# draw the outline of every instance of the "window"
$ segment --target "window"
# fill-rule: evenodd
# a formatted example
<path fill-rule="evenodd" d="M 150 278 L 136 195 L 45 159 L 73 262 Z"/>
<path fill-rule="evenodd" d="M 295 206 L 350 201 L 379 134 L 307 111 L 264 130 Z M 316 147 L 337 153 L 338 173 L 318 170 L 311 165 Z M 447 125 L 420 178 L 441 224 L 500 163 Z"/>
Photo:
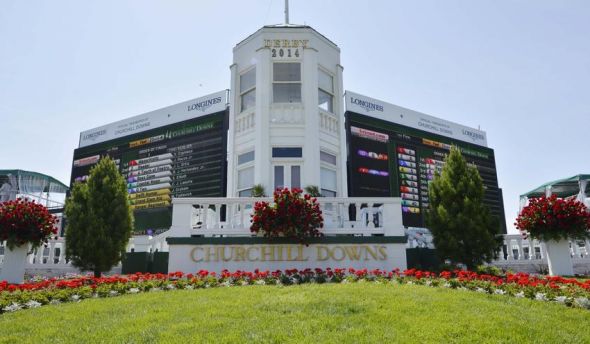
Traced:
<path fill-rule="evenodd" d="M 238 172 L 238 189 L 242 189 L 249 188 L 253 185 L 254 181 L 254 168 L 253 166 L 248 168 L 242 169 Z"/>
<path fill-rule="evenodd" d="M 256 82 L 256 68 L 252 68 L 240 76 L 240 91 L 241 111 L 244 111 L 255 106 L 256 100 L 256 88 L 255 90 Z"/>
<path fill-rule="evenodd" d="M 301 188 L 301 167 L 298 165 L 283 164 L 285 165 L 274 165 L 274 189 L 281 188 L 287 187 L 292 188 Z"/>
<path fill-rule="evenodd" d="M 273 63 L 273 103 L 301 103 L 301 70 L 300 63 Z"/>
<path fill-rule="evenodd" d="M 291 188 L 301 188 L 301 179 L 300 166 L 296 165 L 292 166 L 291 167 Z"/>
<path fill-rule="evenodd" d="M 337 159 L 336 155 L 322 151 L 320 151 L 320 159 L 321 163 L 320 172 L 321 194 L 325 197 L 336 197 L 337 193 L 337 175 L 336 171 Z"/>
<path fill-rule="evenodd" d="M 251 151 L 238 155 L 238 165 L 240 165 L 244 164 L 248 162 L 254 161 L 255 155 L 254 151 Z"/>
<path fill-rule="evenodd" d="M 284 180 L 284 166 L 274 166 L 274 185 L 275 191 L 277 188 L 281 188 L 285 187 Z"/>
<path fill-rule="evenodd" d="M 336 156 L 332 154 L 322 151 L 320 151 L 320 160 L 323 162 L 325 162 L 332 165 L 336 165 Z"/>
<path fill-rule="evenodd" d="M 321 192 L 322 196 L 327 197 L 335 197 L 337 193 L 336 180 L 336 171 L 334 170 L 323 167 L 321 167 L 320 172 Z"/>
<path fill-rule="evenodd" d="M 275 158 L 301 158 L 302 156 L 302 148 L 300 147 L 273 147 L 272 150 L 272 157 Z"/>
<path fill-rule="evenodd" d="M 255 151 L 253 150 L 238 155 L 237 160 L 238 170 L 237 181 L 238 197 L 250 197 L 252 192 L 252 188 L 254 184 L 254 165 Z"/>
<path fill-rule="evenodd" d="M 322 109 L 329 112 L 333 112 L 333 97 L 334 92 L 333 81 L 333 77 L 321 69 L 318 69 L 318 106 Z"/>

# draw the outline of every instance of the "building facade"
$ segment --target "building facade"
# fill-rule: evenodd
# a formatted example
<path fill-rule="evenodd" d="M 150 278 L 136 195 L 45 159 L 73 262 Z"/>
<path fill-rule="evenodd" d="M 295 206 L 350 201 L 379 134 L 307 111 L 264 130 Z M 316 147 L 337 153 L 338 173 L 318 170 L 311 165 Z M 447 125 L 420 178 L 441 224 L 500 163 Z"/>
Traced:
<path fill-rule="evenodd" d="M 263 27 L 236 45 L 233 50 L 230 89 L 86 131 L 80 135 L 80 147 L 75 151 L 71 182 L 84 180 L 90 168 L 101 156 L 110 155 L 118 162 L 121 171 L 128 180 L 128 189 L 136 214 L 136 235 L 168 230 L 171 220 L 171 199 L 182 197 L 250 197 L 255 186 L 262 186 L 268 196 L 277 188 L 294 188 L 317 187 L 323 197 L 401 197 L 404 227 L 424 227 L 424 213 L 428 206 L 428 183 L 444 163 L 444 158 L 452 144 L 460 147 L 469 162 L 478 168 L 486 187 L 486 202 L 505 227 L 502 194 L 498 184 L 493 150 L 487 147 L 487 137 L 485 132 L 344 90 L 339 46 L 309 26 L 283 24 Z"/>

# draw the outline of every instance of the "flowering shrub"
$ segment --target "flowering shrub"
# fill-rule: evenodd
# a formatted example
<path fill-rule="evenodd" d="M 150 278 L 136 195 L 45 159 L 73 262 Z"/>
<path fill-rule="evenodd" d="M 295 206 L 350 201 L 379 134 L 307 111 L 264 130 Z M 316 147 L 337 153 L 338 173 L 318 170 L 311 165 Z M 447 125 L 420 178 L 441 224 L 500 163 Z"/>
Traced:
<path fill-rule="evenodd" d="M 7 240 L 7 246 L 11 249 L 30 243 L 34 248 L 39 246 L 44 242 L 46 243 L 50 236 L 57 234 L 57 230 L 53 225 L 58 221 L 54 215 L 50 214 L 46 207 L 33 201 L 18 199 L 17 200 L 0 203 L 0 241 Z"/>
<path fill-rule="evenodd" d="M 252 272 L 223 270 L 220 274 L 204 270 L 187 274 L 176 272 L 165 274 L 137 274 L 122 276 L 117 275 L 106 277 L 79 276 L 72 278 L 54 278 L 17 285 L 0 282 L 0 313 L 64 302 L 78 302 L 83 299 L 97 297 L 108 297 L 145 292 L 252 285 L 288 285 L 308 283 L 359 283 L 368 282 L 393 285 L 402 284 L 409 284 L 467 290 L 483 293 L 519 297 L 542 301 L 551 301 L 574 307 L 590 309 L 590 280 L 582 281 L 572 278 L 537 276 L 521 273 L 496 276 L 461 270 L 445 271 L 438 273 L 413 269 L 386 271 L 378 269 L 345 269 L 341 268 L 309 269 L 301 270 L 293 269 L 270 271 L 261 271 L 257 269 Z"/>
<path fill-rule="evenodd" d="M 253 213 L 251 216 L 251 232 L 258 234 L 261 233 L 266 237 L 290 237 L 299 239 L 300 242 L 305 243 L 306 239 L 312 237 L 318 237 L 323 235 L 318 229 L 323 227 L 323 219 L 322 214 L 316 199 L 307 194 L 302 197 L 302 190 L 295 188 L 291 190 L 285 188 L 283 189 L 277 189 L 274 193 L 274 205 L 272 206 L 267 202 L 256 202 Z"/>
<path fill-rule="evenodd" d="M 532 198 L 527 206 L 523 208 L 516 220 L 515 224 L 516 228 L 534 238 L 545 241 L 553 240 L 557 241 L 568 238 L 577 239 L 584 239 L 590 237 L 590 214 L 584 204 L 574 199 L 561 199 L 553 195 L 549 197 Z"/>

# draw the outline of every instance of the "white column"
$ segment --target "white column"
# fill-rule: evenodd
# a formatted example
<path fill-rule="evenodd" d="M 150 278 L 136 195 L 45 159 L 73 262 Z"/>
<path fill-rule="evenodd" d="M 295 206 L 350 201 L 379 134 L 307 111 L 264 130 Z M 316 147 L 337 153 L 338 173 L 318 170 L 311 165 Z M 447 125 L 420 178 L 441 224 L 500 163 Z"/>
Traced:
<path fill-rule="evenodd" d="M 318 101 L 318 51 L 314 48 L 303 49 L 304 55 L 301 66 L 302 70 L 302 99 L 305 122 L 303 152 L 304 161 L 301 170 L 302 174 L 301 177 L 302 187 L 309 185 L 313 185 L 320 186 L 320 135 Z"/>
<path fill-rule="evenodd" d="M 47 264 L 54 265 L 55 250 L 56 242 L 54 241 L 50 241 L 48 244 L 49 250 L 49 254 Z"/>
<path fill-rule="evenodd" d="M 347 176 L 347 152 L 345 120 L 344 114 L 345 110 L 345 100 L 343 95 L 344 91 L 343 86 L 343 67 L 338 64 L 337 71 L 335 97 L 334 101 L 335 107 L 335 114 L 340 117 L 338 121 L 340 140 L 340 155 L 338 163 L 340 168 L 340 177 L 338 185 L 338 196 L 343 197 L 348 197 Z"/>
<path fill-rule="evenodd" d="M 255 123 L 255 151 L 254 184 L 262 184 L 265 188 L 267 194 L 272 195 L 274 190 L 273 175 L 270 162 L 271 157 L 270 136 L 270 104 L 273 102 L 270 96 L 272 93 L 272 72 L 271 74 L 272 63 L 270 55 L 270 50 L 267 48 L 262 48 L 257 51 L 256 88 Z"/>
<path fill-rule="evenodd" d="M 19 284 L 23 282 L 24 278 L 25 267 L 27 255 L 29 248 L 28 244 L 16 247 L 12 250 L 5 246 L 4 258 L 1 271 L 0 269 L 0 281 L 5 280 L 9 283 L 14 284 Z"/>
<path fill-rule="evenodd" d="M 523 256 L 524 256 L 523 252 L 522 239 L 517 239 L 516 242 L 517 242 L 518 252 L 518 260 L 522 260 L 524 259 Z"/>
<path fill-rule="evenodd" d="M 557 275 L 562 276 L 566 275 L 570 276 L 573 275 L 573 266 L 572 259 L 570 255 L 570 251 L 569 244 L 568 240 L 561 240 L 559 241 L 550 241 L 546 242 L 547 252 L 547 258 L 549 270 L 550 275 L 555 276 Z"/>
<path fill-rule="evenodd" d="M 531 260 L 533 260 L 535 255 L 535 248 L 533 243 L 533 239 L 529 237 L 528 239 L 529 249 L 529 255 L 528 259 Z"/>
<path fill-rule="evenodd" d="M 234 179 L 237 179 L 237 171 L 234 166 L 235 142 L 235 135 L 236 115 L 240 110 L 239 87 L 237 66 L 235 63 L 230 66 L 231 76 L 231 88 L 234 92 L 230 92 L 229 100 L 231 105 L 229 112 L 229 117 L 228 122 L 229 126 L 228 130 L 227 147 L 227 191 L 226 196 L 237 196 L 237 184 Z"/>

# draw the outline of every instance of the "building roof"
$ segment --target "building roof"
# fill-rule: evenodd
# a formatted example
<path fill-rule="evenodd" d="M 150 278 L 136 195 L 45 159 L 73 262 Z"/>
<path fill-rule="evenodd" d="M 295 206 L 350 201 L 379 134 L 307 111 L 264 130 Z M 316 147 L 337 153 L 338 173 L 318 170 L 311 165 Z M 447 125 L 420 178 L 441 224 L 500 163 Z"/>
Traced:
<path fill-rule="evenodd" d="M 237 42 L 236 47 L 248 40 L 262 30 L 265 29 L 279 28 L 284 29 L 284 28 L 291 29 L 309 29 L 317 34 L 327 41 L 332 44 L 336 47 L 339 47 L 335 43 L 325 36 L 317 31 L 313 28 L 312 27 L 307 25 L 291 24 L 276 24 L 272 25 L 266 25 L 254 32 L 238 43 Z"/>
<path fill-rule="evenodd" d="M 0 170 L 0 176 L 12 175 L 18 178 L 19 185 L 19 189 L 27 189 L 22 191 L 44 192 L 59 193 L 66 193 L 69 188 L 64 184 L 58 180 L 50 176 L 41 173 L 16 169 L 9 170 Z"/>
<path fill-rule="evenodd" d="M 579 193 L 580 189 L 580 180 L 590 180 L 590 174 L 580 174 L 571 177 L 557 180 L 546 183 L 520 196 L 521 198 L 524 197 L 530 198 L 535 197 L 540 197 L 545 195 L 546 188 L 550 186 L 551 188 L 551 193 L 559 197 L 567 197 L 575 195 Z M 586 194 L 590 193 L 590 182 L 585 189 Z"/>

